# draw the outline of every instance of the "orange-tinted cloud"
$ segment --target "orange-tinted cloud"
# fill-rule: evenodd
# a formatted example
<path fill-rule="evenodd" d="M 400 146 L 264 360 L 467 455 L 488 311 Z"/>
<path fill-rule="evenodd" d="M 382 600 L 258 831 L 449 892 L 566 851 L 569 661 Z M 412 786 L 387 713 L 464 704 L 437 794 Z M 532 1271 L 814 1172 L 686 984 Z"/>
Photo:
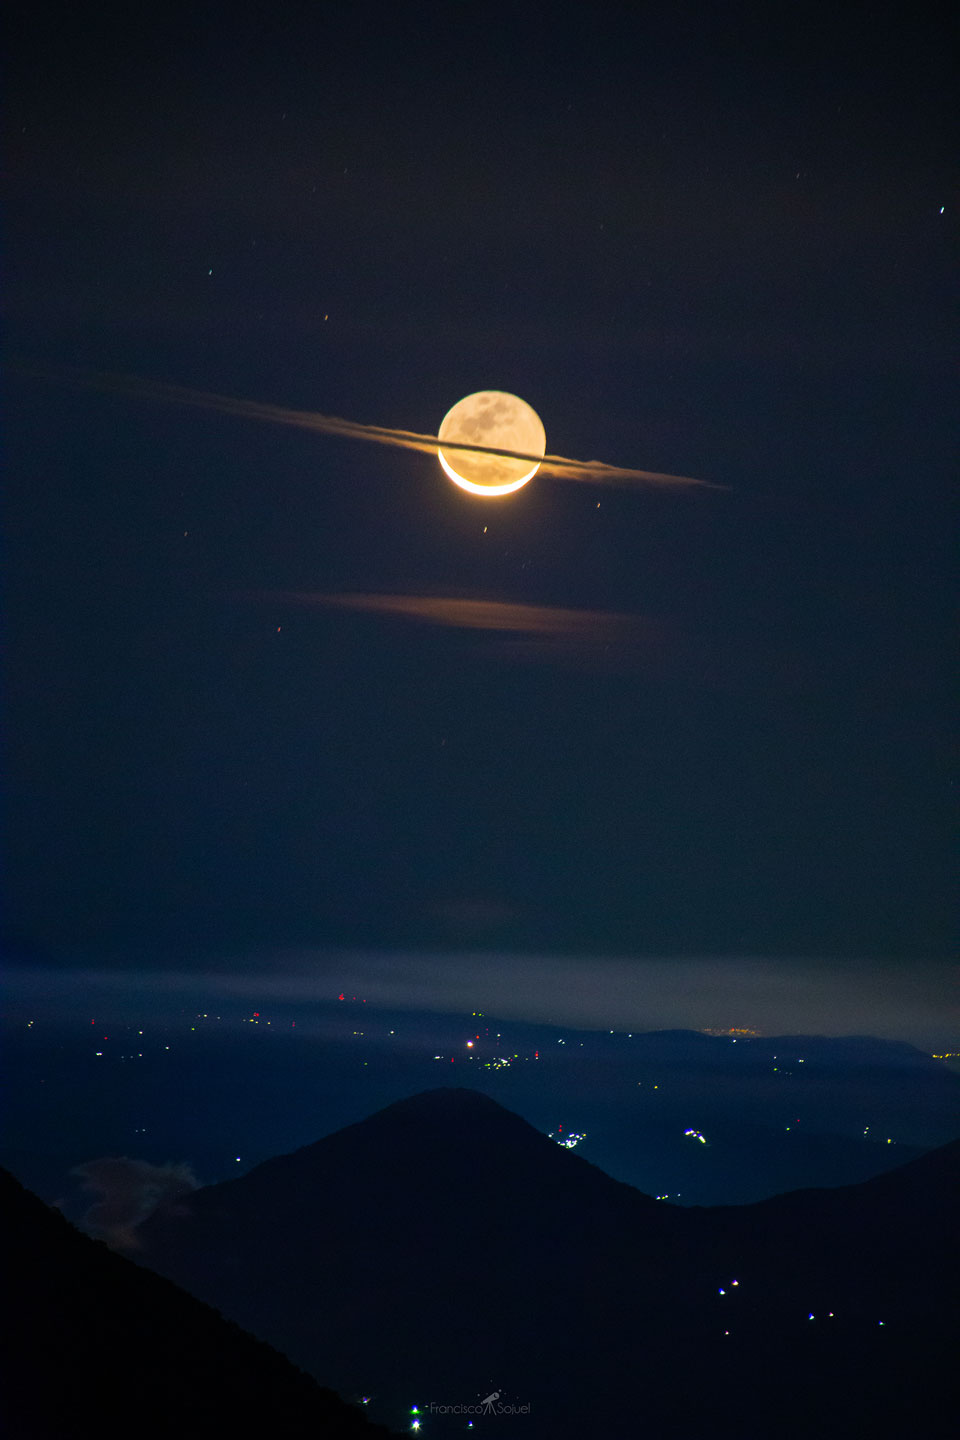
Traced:
<path fill-rule="evenodd" d="M 224 414 L 437 455 L 437 436 L 350 421 L 318 412 L 304 411 L 127 376 L 61 368 L 46 371 L 15 364 L 11 367 L 19 373 L 73 384 L 110 393 L 124 394 L 152 401 L 212 410 Z M 582 461 L 549 454 L 542 456 L 478 445 L 444 442 L 444 450 L 486 453 L 539 462 L 541 474 L 595 483 L 639 483 L 686 487 L 722 488 L 698 479 L 609 464 L 596 460 Z"/>
<path fill-rule="evenodd" d="M 414 620 L 448 627 L 558 636 L 592 635 L 636 626 L 639 622 L 637 617 L 619 613 L 467 598 L 367 593 L 346 593 L 302 597 L 306 602 L 383 614 L 399 615 Z"/>
<path fill-rule="evenodd" d="M 616 666 L 641 656 L 647 659 L 660 648 L 664 637 L 661 624 L 623 612 L 581 609 L 454 596 L 362 593 L 281 592 L 268 597 L 281 603 L 337 609 L 403 619 L 424 625 L 490 633 L 500 638 L 495 652 L 503 658 L 520 660 L 557 659 L 606 662 Z"/>

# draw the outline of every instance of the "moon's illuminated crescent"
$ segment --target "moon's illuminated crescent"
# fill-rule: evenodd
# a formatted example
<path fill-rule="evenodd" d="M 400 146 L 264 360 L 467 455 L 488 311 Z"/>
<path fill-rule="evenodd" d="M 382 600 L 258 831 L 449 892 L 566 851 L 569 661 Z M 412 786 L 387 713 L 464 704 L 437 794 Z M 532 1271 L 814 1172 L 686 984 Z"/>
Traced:
<path fill-rule="evenodd" d="M 439 428 L 438 439 L 452 445 L 460 444 L 485 446 L 530 455 L 544 456 L 546 439 L 542 421 L 529 404 L 513 394 L 497 391 L 480 391 L 463 398 L 448 411 Z M 472 494 L 491 497 L 506 495 L 519 489 L 535 475 L 541 464 L 509 455 L 485 454 L 439 448 L 437 454 L 441 466 L 453 482 Z"/>

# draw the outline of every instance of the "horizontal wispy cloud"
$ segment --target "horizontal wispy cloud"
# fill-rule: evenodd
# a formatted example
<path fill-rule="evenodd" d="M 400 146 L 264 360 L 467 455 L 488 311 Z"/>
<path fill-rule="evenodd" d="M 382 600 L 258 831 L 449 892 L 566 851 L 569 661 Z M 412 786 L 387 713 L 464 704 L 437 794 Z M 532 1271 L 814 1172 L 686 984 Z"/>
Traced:
<path fill-rule="evenodd" d="M 623 612 L 571 608 L 465 597 L 365 592 L 330 593 L 326 592 L 274 592 L 258 597 L 282 604 L 345 610 L 401 619 L 430 626 L 492 633 L 502 638 L 498 654 L 519 659 L 603 657 L 616 663 L 630 656 L 651 655 L 664 641 L 662 624 Z"/>
<path fill-rule="evenodd" d="M 414 595 L 409 594 L 281 592 L 271 597 L 288 602 L 334 607 L 391 615 L 448 627 L 557 636 L 590 635 L 637 629 L 649 624 L 630 614 L 448 596 Z"/>
<path fill-rule="evenodd" d="M 135 377 L 66 368 L 43 369 L 14 363 L 10 367 L 20 374 L 146 400 L 209 410 L 232 416 L 436 455 L 439 437 L 416 432 L 356 422 L 312 411 L 304 411 Z M 610 464 L 596 460 L 584 461 L 548 454 L 544 456 L 486 446 L 444 441 L 444 450 L 488 454 L 538 462 L 541 474 L 593 483 L 648 484 L 685 487 L 724 488 L 699 479 Z"/>
<path fill-rule="evenodd" d="M 481 1008 L 488 1017 L 591 1029 L 655 1030 L 667 1028 L 750 1027 L 764 1034 L 870 1035 L 909 1042 L 929 1050 L 956 1050 L 958 1018 L 954 966 L 933 960 L 904 964 L 880 959 L 838 960 L 825 957 L 706 956 L 579 956 L 490 951 L 484 953 L 340 951 L 319 948 L 242 954 L 210 960 L 154 957 L 150 965 L 125 953 L 114 969 L 56 970 L 50 967 L 6 967 L 4 986 L 8 1015 L 73 1014 L 92 1003 L 141 1025 L 146 995 L 156 1014 L 182 1015 L 185 1004 L 207 1009 L 220 997 L 255 1004 L 255 1008 L 290 1005 L 298 1034 L 323 1024 L 340 991 L 362 999 L 371 1007 L 468 1015 Z M 163 1176 L 97 1168 L 96 1178 L 160 1181 Z M 129 1222 L 127 1212 L 99 1217 Z"/>

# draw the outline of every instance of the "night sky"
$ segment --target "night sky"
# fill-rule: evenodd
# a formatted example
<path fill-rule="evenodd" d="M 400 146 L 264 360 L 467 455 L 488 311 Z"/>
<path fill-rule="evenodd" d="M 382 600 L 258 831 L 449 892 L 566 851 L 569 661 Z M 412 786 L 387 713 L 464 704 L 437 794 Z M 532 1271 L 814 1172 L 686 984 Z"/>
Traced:
<path fill-rule="evenodd" d="M 355 951 L 436 955 L 439 979 L 458 954 L 703 959 L 844 967 L 882 961 L 895 989 L 927 973 L 938 988 L 954 937 L 948 900 L 950 519 L 949 293 L 957 223 L 948 156 L 949 44 L 934 7 L 848 5 L 827 11 L 680 5 L 564 13 L 552 7 L 164 5 L 101 14 L 19 6 L 8 79 L 6 471 L 7 935 L 19 960 L 63 966 L 271 967 L 271 955 Z M 432 458 L 76 384 L 72 371 L 137 377 L 430 434 L 459 397 L 486 388 L 517 392 L 543 417 L 549 452 L 702 478 L 717 489 L 598 485 L 543 476 L 506 500 L 475 499 L 454 488 Z"/>

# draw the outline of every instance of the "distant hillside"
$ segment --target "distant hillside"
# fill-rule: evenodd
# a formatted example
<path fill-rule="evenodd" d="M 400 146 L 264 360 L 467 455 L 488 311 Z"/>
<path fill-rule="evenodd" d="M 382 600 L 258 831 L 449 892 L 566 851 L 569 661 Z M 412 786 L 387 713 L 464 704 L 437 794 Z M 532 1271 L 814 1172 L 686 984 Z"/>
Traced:
<path fill-rule="evenodd" d="M 104 1440 L 169 1440 L 173 1437 L 215 1437 L 247 1433 L 318 1440 L 388 1440 L 388 1433 L 291 1365 L 283 1356 L 162 1278 L 136 1266 L 75 1230 L 66 1220 L 0 1170 L 4 1252 L 1 1433 L 10 1440 L 63 1440 L 92 1435 Z"/>
<path fill-rule="evenodd" d="M 944 1063 L 905 1044 L 868 1038 L 714 1036 L 691 1032 L 610 1033 L 453 1015 L 377 1010 L 350 1002 L 320 1004 L 309 1018 L 293 1005 L 253 1021 L 236 1003 L 201 1020 L 185 993 L 163 1023 L 110 1025 L 108 1045 L 91 1047 L 85 1026 L 67 1022 L 29 1025 L 0 1016 L 0 1043 L 9 1080 L 0 1147 L 0 1164 L 77 1222 L 89 1204 L 70 1172 L 93 1159 L 120 1155 L 149 1163 L 182 1161 L 211 1183 L 234 1178 L 271 1156 L 293 1152 L 395 1101 L 446 1083 L 481 1090 L 546 1134 L 562 1127 L 587 1135 L 577 1151 L 608 1174 L 644 1192 L 689 1205 L 747 1204 L 800 1187 L 856 1184 L 960 1135 L 960 1079 Z M 704 1146 L 685 1133 L 692 1129 L 706 1135 Z"/>
<path fill-rule="evenodd" d="M 274 1344 L 301 1365 L 346 1390 L 372 1389 L 394 1421 L 411 1403 L 466 1404 L 495 1389 L 532 1409 L 522 1420 L 525 1440 L 582 1436 L 702 1439 L 910 1434 L 918 1403 L 930 1414 L 945 1401 L 945 1376 L 957 1334 L 951 1293 L 957 1277 L 954 1227 L 960 1145 L 948 1146 L 877 1179 L 848 1189 L 800 1192 L 746 1207 L 682 1209 L 657 1202 L 610 1178 L 477 1091 L 441 1089 L 400 1102 L 309 1147 L 259 1166 L 244 1177 L 196 1192 L 143 1226 L 144 1259 Z M 449 1433 L 440 1417 L 432 1417 L 431 1434 Z"/>

